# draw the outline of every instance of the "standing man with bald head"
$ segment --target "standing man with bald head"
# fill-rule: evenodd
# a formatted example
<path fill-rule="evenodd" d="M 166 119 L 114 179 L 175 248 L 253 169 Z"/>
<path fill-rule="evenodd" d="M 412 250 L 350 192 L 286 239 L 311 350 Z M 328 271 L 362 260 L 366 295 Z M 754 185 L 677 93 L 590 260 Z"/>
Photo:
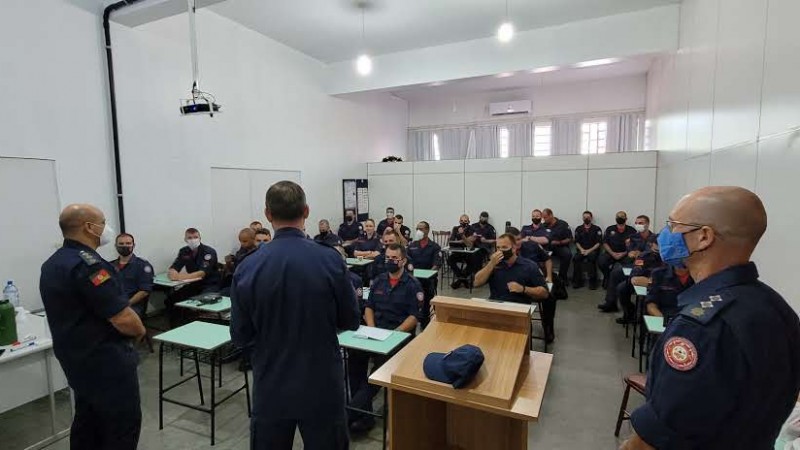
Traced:
<path fill-rule="evenodd" d="M 624 450 L 645 449 L 771 449 L 800 391 L 800 322 L 797 315 L 779 294 L 758 280 L 759 274 L 750 258 L 767 226 L 767 217 L 763 204 L 754 193 L 740 187 L 707 187 L 687 195 L 677 203 L 658 239 L 662 259 L 673 267 L 686 267 L 696 284 L 678 296 L 679 314 L 669 325 L 654 347 L 651 369 L 648 374 L 646 403 L 632 414 L 633 436 L 621 446 Z"/>
<path fill-rule="evenodd" d="M 141 412 L 137 371 L 138 355 L 132 346 L 132 340 L 144 337 L 145 329 L 137 314 L 130 308 L 129 301 L 115 268 L 97 253 L 95 249 L 114 241 L 115 235 L 99 208 L 84 204 L 68 205 L 58 218 L 64 239 L 63 245 L 41 266 L 40 291 L 53 339 L 54 352 L 75 394 L 75 414 L 71 428 L 70 448 L 76 450 L 136 449 L 141 427 Z"/>

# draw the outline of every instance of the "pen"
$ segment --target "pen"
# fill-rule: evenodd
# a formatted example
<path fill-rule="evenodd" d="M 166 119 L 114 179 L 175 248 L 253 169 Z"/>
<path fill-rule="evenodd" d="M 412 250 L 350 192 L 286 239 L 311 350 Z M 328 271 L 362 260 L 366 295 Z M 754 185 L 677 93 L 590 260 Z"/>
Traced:
<path fill-rule="evenodd" d="M 34 341 L 30 341 L 30 342 L 20 345 L 20 346 L 9 349 L 10 352 L 13 352 L 21 350 L 28 347 L 35 346 L 36 344 L 36 342 Z"/>

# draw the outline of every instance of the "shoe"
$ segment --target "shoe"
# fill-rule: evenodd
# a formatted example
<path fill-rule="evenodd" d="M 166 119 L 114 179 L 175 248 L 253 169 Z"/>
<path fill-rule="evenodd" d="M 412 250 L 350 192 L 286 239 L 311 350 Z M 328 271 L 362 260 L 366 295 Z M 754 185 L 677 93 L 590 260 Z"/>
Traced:
<path fill-rule="evenodd" d="M 457 290 L 459 287 L 461 283 L 461 281 L 460 280 L 456 280 L 450 285 L 453 290 Z"/>
<path fill-rule="evenodd" d="M 549 332 L 545 333 L 545 338 L 544 340 L 545 344 L 550 344 L 554 342 L 554 332 L 550 331 L 552 332 Z"/>
<path fill-rule="evenodd" d="M 633 322 L 631 319 L 623 317 L 620 317 L 615 320 L 616 323 L 622 325 L 627 325 L 633 323 Z"/>
<path fill-rule="evenodd" d="M 375 426 L 375 422 L 374 418 L 370 417 L 366 417 L 355 421 L 349 426 L 351 434 L 363 434 L 368 432 Z"/>
<path fill-rule="evenodd" d="M 601 304 L 597 304 L 597 308 L 600 309 L 604 309 L 606 306 L 606 304 L 604 303 L 599 303 Z"/>
<path fill-rule="evenodd" d="M 619 308 L 615 305 L 603 305 L 603 306 L 599 308 L 601 312 L 606 313 L 608 313 L 619 312 Z"/>
<path fill-rule="evenodd" d="M 584 287 L 584 284 L 582 283 L 572 283 L 572 288 L 575 289 L 579 289 Z"/>
<path fill-rule="evenodd" d="M 598 285 L 596 281 L 594 282 L 590 282 L 589 287 L 590 290 L 596 290 L 598 289 Z"/>

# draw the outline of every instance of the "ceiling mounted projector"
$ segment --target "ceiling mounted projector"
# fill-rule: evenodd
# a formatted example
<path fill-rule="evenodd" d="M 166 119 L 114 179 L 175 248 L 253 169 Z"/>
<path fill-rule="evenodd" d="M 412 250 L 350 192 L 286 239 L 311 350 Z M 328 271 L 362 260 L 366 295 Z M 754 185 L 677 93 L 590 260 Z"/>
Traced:
<path fill-rule="evenodd" d="M 187 0 L 188 6 L 189 23 L 193 81 L 190 98 L 181 100 L 180 111 L 182 115 L 201 115 L 208 114 L 211 118 L 216 113 L 221 113 L 221 106 L 217 104 L 214 95 L 199 89 L 199 80 L 198 55 L 195 20 L 196 10 L 195 0 Z"/>

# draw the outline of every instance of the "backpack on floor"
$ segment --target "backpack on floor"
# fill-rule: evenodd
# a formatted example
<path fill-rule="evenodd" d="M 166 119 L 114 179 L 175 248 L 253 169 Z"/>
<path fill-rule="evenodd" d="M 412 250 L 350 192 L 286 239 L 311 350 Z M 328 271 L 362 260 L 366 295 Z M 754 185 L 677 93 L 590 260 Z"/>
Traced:
<path fill-rule="evenodd" d="M 551 293 L 554 299 L 559 300 L 568 299 L 568 295 L 565 282 L 559 277 L 553 277 L 553 285 Z"/>

